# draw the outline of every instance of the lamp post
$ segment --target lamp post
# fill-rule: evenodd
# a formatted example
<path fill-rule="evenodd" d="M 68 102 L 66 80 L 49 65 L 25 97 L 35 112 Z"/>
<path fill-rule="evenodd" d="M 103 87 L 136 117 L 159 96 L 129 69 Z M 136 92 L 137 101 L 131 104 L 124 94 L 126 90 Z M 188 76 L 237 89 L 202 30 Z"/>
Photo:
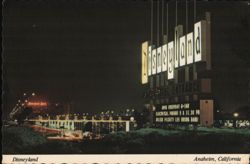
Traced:
<path fill-rule="evenodd" d="M 236 119 L 238 118 L 239 114 L 240 113 L 235 112 L 236 113 L 233 113 L 234 120 L 233 124 L 234 128 L 237 128 L 236 120 L 237 121 Z"/>

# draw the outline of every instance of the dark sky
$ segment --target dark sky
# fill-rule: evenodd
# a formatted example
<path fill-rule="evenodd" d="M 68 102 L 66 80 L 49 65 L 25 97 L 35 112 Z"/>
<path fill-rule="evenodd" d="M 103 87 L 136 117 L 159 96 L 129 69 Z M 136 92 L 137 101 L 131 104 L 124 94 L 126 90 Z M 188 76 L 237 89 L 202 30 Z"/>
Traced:
<path fill-rule="evenodd" d="M 35 92 L 55 102 L 74 102 L 76 112 L 95 112 L 109 109 L 120 110 L 133 107 L 139 110 L 143 105 L 143 89 L 140 83 L 140 50 L 142 42 L 150 39 L 150 1 L 144 0 L 130 0 L 126 1 L 118 0 L 37 0 L 6 0 L 3 5 L 3 39 L 4 79 L 4 92 L 5 111 L 9 111 L 23 92 Z M 212 11 L 212 45 L 213 59 L 216 66 L 215 73 L 215 81 L 216 95 L 224 106 L 230 110 L 245 103 L 247 98 L 247 77 L 246 64 L 237 55 L 237 48 L 232 49 L 232 45 L 239 44 L 243 48 L 250 45 L 243 38 L 249 39 L 249 33 L 242 33 L 246 27 L 242 21 L 249 13 L 249 7 L 246 2 L 197 2 L 197 19 L 201 18 L 204 11 Z M 170 32 L 174 27 L 174 2 L 170 2 Z M 183 19 L 183 2 L 180 6 L 178 18 Z M 237 36 L 237 42 L 231 40 Z M 193 24 L 190 19 L 190 28 Z M 192 10 L 192 2 L 189 9 Z M 242 30 L 237 34 L 238 29 Z M 192 17 L 190 10 L 190 18 Z"/>

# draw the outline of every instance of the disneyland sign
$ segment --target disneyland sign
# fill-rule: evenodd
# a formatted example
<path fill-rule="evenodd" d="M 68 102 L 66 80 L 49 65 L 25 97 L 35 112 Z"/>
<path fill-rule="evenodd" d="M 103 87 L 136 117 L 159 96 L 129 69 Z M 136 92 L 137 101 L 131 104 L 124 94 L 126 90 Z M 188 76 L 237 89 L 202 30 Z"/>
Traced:
<path fill-rule="evenodd" d="M 142 43 L 142 84 L 146 84 L 148 81 L 148 77 L 154 75 L 165 72 L 168 80 L 174 79 L 174 69 L 175 69 L 191 64 L 195 62 L 206 61 L 206 34 L 207 36 L 206 27 L 206 20 L 201 21 L 194 24 L 194 32 L 189 33 L 183 36 L 183 25 L 178 25 L 175 29 L 175 35 L 174 40 L 167 43 L 161 46 L 156 48 L 152 45 L 150 45 L 148 41 Z"/>

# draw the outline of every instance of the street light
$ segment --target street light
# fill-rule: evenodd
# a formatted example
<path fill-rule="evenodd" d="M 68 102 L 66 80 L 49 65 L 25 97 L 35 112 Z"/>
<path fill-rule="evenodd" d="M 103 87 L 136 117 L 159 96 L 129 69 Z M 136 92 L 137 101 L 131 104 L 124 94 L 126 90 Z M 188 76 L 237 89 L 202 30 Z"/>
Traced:
<path fill-rule="evenodd" d="M 236 111 L 233 115 L 236 119 L 239 115 Z"/>
<path fill-rule="evenodd" d="M 234 126 L 233 124 L 234 128 L 237 128 L 237 122 L 236 118 L 240 115 L 236 112 L 234 113 L 233 114 L 234 118 L 233 123 L 234 121 Z"/>
<path fill-rule="evenodd" d="M 33 91 L 32 96 L 35 96 L 35 93 Z"/>

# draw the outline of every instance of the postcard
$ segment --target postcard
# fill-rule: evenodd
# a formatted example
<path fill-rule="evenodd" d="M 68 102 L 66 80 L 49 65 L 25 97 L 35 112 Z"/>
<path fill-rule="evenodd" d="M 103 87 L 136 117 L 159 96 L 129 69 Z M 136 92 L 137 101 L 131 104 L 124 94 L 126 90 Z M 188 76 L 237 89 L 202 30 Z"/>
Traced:
<path fill-rule="evenodd" d="M 147 163 L 154 164 L 180 163 L 227 164 L 232 163 L 245 164 L 249 163 L 250 155 L 250 17 L 250 1 L 143 0 L 5 0 L 3 4 L 2 36 L 2 69 L 2 116 L 2 163 L 115 163 Z"/>

